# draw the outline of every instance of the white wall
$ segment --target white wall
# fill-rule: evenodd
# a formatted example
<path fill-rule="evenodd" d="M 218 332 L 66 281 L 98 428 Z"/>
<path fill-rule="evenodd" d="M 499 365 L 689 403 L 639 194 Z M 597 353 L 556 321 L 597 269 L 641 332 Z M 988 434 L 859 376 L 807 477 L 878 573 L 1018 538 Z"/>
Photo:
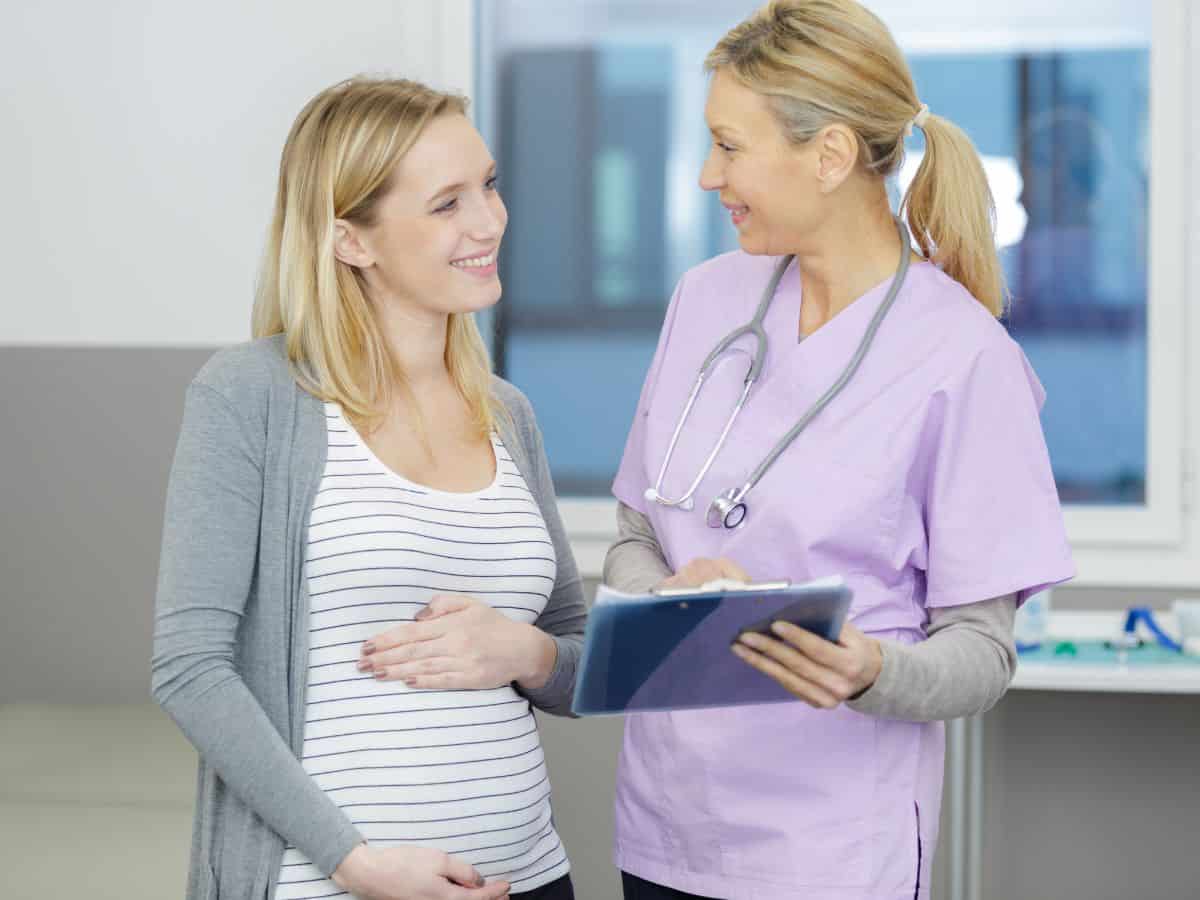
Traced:
<path fill-rule="evenodd" d="M 469 94 L 473 84 L 470 0 L 365 0 L 341 6 L 313 0 L 185 3 L 159 0 L 95 3 L 79 2 L 7 4 L 0 35 L 0 224 L 0 345 L 216 345 L 247 339 L 254 278 L 270 212 L 280 150 L 294 116 L 309 97 L 334 81 L 362 72 L 403 75 Z"/>

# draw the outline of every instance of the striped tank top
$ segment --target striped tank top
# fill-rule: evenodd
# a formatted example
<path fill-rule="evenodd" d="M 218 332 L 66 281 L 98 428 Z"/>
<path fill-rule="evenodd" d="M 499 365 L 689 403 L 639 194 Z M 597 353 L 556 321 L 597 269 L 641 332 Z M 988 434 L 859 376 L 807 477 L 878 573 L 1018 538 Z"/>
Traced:
<path fill-rule="evenodd" d="M 327 404 L 328 458 L 310 518 L 305 572 L 311 600 L 307 705 L 302 760 L 305 769 L 374 846 L 433 846 L 469 863 L 488 879 L 508 879 L 514 894 L 533 890 L 568 873 L 568 860 L 552 820 L 549 781 L 534 717 L 528 702 L 510 686 L 489 690 L 419 690 L 398 682 L 380 682 L 356 668 L 362 642 L 397 623 L 409 621 L 437 593 L 469 594 L 517 621 L 532 624 L 544 608 L 554 584 L 556 569 L 554 550 L 536 502 L 498 436 L 492 436 L 497 465 L 493 484 L 473 493 L 445 492 L 410 482 L 389 469 L 373 453 L 334 404 Z M 308 900 L 350 896 L 321 874 L 298 848 L 287 846 L 281 866 L 275 900 Z"/>

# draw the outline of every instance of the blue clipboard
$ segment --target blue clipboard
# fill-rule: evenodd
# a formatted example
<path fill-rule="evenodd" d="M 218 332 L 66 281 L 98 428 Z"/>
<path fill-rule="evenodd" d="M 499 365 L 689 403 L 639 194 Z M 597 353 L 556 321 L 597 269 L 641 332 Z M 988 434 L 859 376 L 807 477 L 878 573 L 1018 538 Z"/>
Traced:
<path fill-rule="evenodd" d="M 787 582 L 711 590 L 666 591 L 647 595 L 629 595 L 600 586 L 588 619 L 572 709 L 579 716 L 718 707 L 790 701 L 796 699 L 779 684 L 733 655 L 729 645 L 747 628 L 766 629 L 775 618 L 784 618 L 831 641 L 840 634 L 853 594 L 840 577 L 794 585 Z"/>

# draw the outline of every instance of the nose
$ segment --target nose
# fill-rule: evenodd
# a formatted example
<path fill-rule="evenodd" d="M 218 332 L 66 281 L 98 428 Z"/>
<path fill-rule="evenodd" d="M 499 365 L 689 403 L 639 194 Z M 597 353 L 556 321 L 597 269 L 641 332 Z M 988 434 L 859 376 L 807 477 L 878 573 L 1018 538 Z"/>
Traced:
<path fill-rule="evenodd" d="M 496 240 L 502 235 L 507 221 L 507 214 L 505 206 L 498 195 L 484 195 L 475 203 L 469 225 L 469 232 L 472 238 L 482 241 Z"/>
<path fill-rule="evenodd" d="M 706 191 L 719 190 L 724 184 L 723 170 L 714 150 L 711 149 L 701 169 L 699 179 L 699 186 Z"/>

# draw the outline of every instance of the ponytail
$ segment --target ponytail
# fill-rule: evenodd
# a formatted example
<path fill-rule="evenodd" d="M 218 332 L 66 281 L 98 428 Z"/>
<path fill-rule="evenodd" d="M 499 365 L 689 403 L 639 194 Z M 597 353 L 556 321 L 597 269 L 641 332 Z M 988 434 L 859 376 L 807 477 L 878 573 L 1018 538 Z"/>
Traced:
<path fill-rule="evenodd" d="M 995 207 L 979 154 L 966 134 L 950 121 L 934 115 L 928 115 L 922 127 L 927 149 L 902 202 L 902 212 L 922 254 L 962 285 L 996 317 L 1003 315 L 1007 305 L 1007 295 L 995 241 Z"/>

